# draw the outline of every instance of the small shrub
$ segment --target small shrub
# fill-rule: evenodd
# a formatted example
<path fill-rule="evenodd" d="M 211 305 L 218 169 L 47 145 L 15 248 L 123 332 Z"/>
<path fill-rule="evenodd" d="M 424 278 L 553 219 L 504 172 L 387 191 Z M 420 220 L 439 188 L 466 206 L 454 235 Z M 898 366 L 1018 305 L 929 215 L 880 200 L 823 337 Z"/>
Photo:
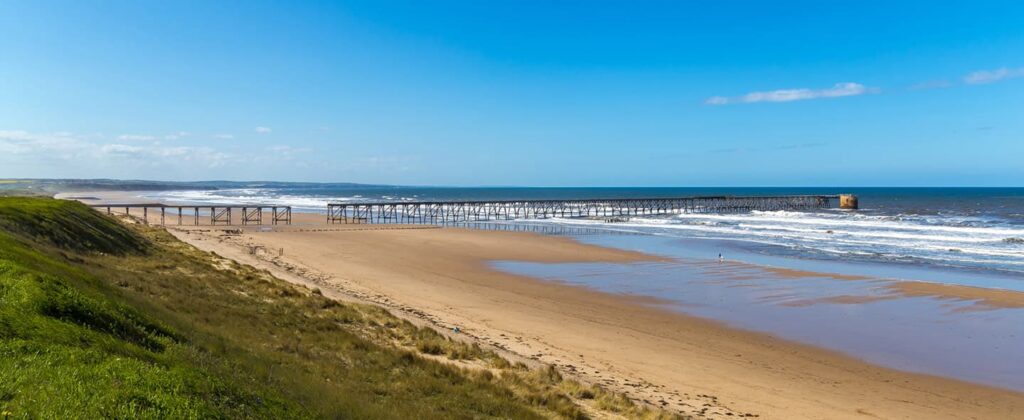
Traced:
<path fill-rule="evenodd" d="M 498 369 L 508 369 L 512 367 L 511 363 L 507 360 L 502 357 L 496 355 L 491 358 L 491 366 Z"/>
<path fill-rule="evenodd" d="M 434 355 L 440 355 L 444 352 L 442 344 L 435 341 L 424 341 L 417 344 L 417 350 L 425 354 Z"/>

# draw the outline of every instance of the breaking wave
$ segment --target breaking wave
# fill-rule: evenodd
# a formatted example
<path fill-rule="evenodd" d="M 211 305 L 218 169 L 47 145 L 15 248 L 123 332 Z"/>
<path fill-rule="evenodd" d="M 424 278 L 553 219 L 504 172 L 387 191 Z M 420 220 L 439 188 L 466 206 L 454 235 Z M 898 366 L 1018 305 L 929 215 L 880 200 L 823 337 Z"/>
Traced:
<path fill-rule="evenodd" d="M 549 219 L 541 223 L 584 225 L 596 228 L 673 236 L 745 241 L 785 249 L 791 254 L 810 256 L 824 256 L 893 261 L 919 262 L 969 268 L 988 268 L 1024 272 L 1024 240 L 1024 226 L 1005 223 L 993 219 L 931 215 L 872 215 L 835 210 L 813 212 L 765 211 L 722 215 L 688 214 L 659 217 L 634 217 L 611 223 L 600 220 L 574 219 Z"/>

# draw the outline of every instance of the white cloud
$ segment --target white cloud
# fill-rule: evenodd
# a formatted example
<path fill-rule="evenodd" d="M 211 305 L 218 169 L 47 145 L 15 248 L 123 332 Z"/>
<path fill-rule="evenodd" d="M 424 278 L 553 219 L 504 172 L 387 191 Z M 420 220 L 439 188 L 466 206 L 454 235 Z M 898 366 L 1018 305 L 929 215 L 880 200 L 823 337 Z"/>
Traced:
<path fill-rule="evenodd" d="M 845 82 L 836 84 L 832 87 L 824 89 L 810 89 L 806 88 L 792 89 L 784 89 L 769 91 L 753 92 L 737 97 L 714 96 L 705 100 L 705 104 L 712 105 L 722 105 L 738 103 L 783 102 L 787 102 L 823 98 L 831 98 L 862 95 L 869 93 L 876 93 L 881 90 L 874 88 L 870 88 L 858 83 Z"/>
<path fill-rule="evenodd" d="M 721 96 L 715 96 L 708 98 L 705 102 L 706 104 L 713 105 L 724 105 L 729 103 L 729 98 Z"/>
<path fill-rule="evenodd" d="M 179 131 L 179 132 L 171 134 L 165 135 L 163 138 L 166 140 L 176 140 L 182 138 L 187 137 L 191 135 L 191 133 L 183 131 Z"/>
<path fill-rule="evenodd" d="M 268 147 L 265 149 L 272 152 L 285 153 L 309 152 L 313 150 L 312 149 L 304 147 L 297 148 L 292 146 L 286 145 L 275 145 Z"/>
<path fill-rule="evenodd" d="M 51 133 L 32 133 L 20 130 L 0 130 L 0 151 L 11 154 L 47 153 L 64 156 L 77 153 L 87 149 L 89 144 L 70 133 L 65 132 Z"/>
<path fill-rule="evenodd" d="M 125 141 L 155 141 L 160 139 L 167 140 L 178 140 L 190 136 L 191 133 L 184 131 L 179 131 L 177 132 L 160 136 L 137 134 L 124 134 L 117 137 L 118 140 Z"/>
<path fill-rule="evenodd" d="M 1003 80 L 1024 77 L 1024 67 L 1012 69 L 1005 67 L 993 70 L 984 70 L 971 73 L 964 77 L 964 82 L 972 85 L 993 83 Z"/>
<path fill-rule="evenodd" d="M 142 152 L 147 149 L 137 146 L 133 146 L 121 144 L 107 144 L 100 147 L 100 150 L 105 153 L 112 154 L 117 154 L 121 155 L 128 154 L 138 154 Z"/>
<path fill-rule="evenodd" d="M 119 140 L 128 141 L 151 141 L 156 139 L 156 137 L 149 135 L 128 134 L 124 134 L 124 135 L 117 136 Z"/>
<path fill-rule="evenodd" d="M 94 163 L 100 167 L 109 166 L 178 166 L 180 160 L 199 164 L 208 167 L 215 167 L 234 158 L 234 156 L 208 147 L 167 147 L 156 143 L 148 144 L 98 143 L 88 136 L 80 136 L 69 133 L 34 133 L 23 131 L 0 131 L 0 168 L 4 165 L 6 157 L 12 162 L 44 162 L 56 172 L 59 165 L 87 162 Z M 134 141 L 135 137 L 129 137 L 125 139 Z"/>
<path fill-rule="evenodd" d="M 213 135 L 213 138 L 218 139 L 228 140 L 234 138 L 234 135 L 230 134 L 217 134 Z"/>
<path fill-rule="evenodd" d="M 267 127 L 260 126 L 255 128 L 255 131 L 260 134 L 266 134 L 271 132 L 272 130 L 271 128 Z"/>
<path fill-rule="evenodd" d="M 157 140 L 146 142 L 123 141 L 115 137 L 105 138 L 95 134 L 81 134 L 62 132 L 34 132 L 0 129 L 0 174 L 13 177 L 38 177 L 131 178 L 148 177 L 163 178 L 179 176 L 216 178 L 229 174 L 245 174 L 252 177 L 273 168 L 302 168 L 319 162 L 310 149 L 301 145 L 280 144 L 267 147 L 238 149 L 233 142 L 209 142 L 205 145 L 159 144 L 164 136 L 156 136 Z"/>

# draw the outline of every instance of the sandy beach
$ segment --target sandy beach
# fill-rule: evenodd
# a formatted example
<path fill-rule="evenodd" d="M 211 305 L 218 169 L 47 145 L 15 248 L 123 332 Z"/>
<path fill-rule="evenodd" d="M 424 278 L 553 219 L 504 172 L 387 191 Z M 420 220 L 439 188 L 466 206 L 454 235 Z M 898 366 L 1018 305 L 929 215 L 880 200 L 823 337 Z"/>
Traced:
<path fill-rule="evenodd" d="M 882 285 L 887 294 L 871 296 L 833 296 L 824 300 L 839 302 L 864 302 L 903 297 L 929 297 L 946 300 L 971 302 L 972 307 L 964 310 L 995 308 L 1024 308 L 1024 293 L 997 288 L 977 287 L 928 281 L 893 281 Z M 170 206 L 183 206 L 183 216 L 179 219 L 175 208 L 168 207 L 162 223 L 170 227 L 181 226 L 209 226 L 209 217 L 204 212 L 196 224 L 191 203 L 141 198 L 145 191 L 81 191 L 55 194 L 55 198 L 76 200 L 91 205 L 100 205 L 113 203 L 128 204 L 160 203 Z M 380 227 L 367 225 L 325 225 L 325 215 L 295 212 L 292 226 L 275 226 L 275 230 L 308 231 L 351 230 L 380 229 Z M 737 261 L 730 261 L 738 267 L 757 267 L 766 271 L 789 278 L 824 277 L 837 280 L 876 281 L 877 277 L 830 272 L 822 272 L 780 267 L 764 266 Z M 154 209 L 148 216 L 150 224 L 161 225 L 160 214 Z M 233 226 L 241 226 L 241 212 L 237 209 L 231 216 Z M 142 220 L 143 209 L 133 208 L 128 210 L 133 217 Z M 114 207 L 110 210 L 116 215 L 123 215 L 126 209 Z M 269 210 L 263 212 L 263 218 L 270 226 L 271 215 Z M 249 226 L 250 231 L 259 227 Z"/>
<path fill-rule="evenodd" d="M 1024 394 L 945 378 L 904 372 L 873 365 L 845 355 L 658 308 L 656 299 L 611 294 L 495 271 L 488 262 L 498 260 L 541 262 L 639 262 L 659 259 L 653 256 L 580 244 L 572 240 L 526 233 L 482 231 L 450 228 L 422 229 L 316 225 L 316 215 L 300 216 L 296 225 L 274 229 L 244 229 L 241 234 L 224 235 L 223 230 L 206 227 L 171 228 L 176 236 L 196 246 L 271 271 L 285 279 L 320 288 L 329 296 L 373 302 L 446 329 L 457 327 L 465 337 L 545 363 L 553 364 L 582 380 L 602 384 L 650 404 L 692 414 L 741 416 L 749 414 L 770 418 L 1014 418 L 1024 411 Z"/>
<path fill-rule="evenodd" d="M 499 271 L 491 265 L 492 261 L 626 263 L 664 262 L 664 257 L 579 243 L 569 238 L 533 234 L 425 226 L 327 225 L 319 214 L 296 213 L 291 226 L 207 226 L 202 219 L 197 227 L 187 214 L 179 227 L 176 216 L 167 220 L 169 230 L 177 237 L 199 248 L 267 270 L 283 279 L 322 290 L 326 296 L 383 305 L 399 315 L 449 331 L 458 326 L 460 336 L 525 360 L 556 365 L 565 373 L 585 382 L 600 384 L 651 405 L 700 416 L 756 416 L 772 418 L 1014 418 L 1024 411 L 1024 394 L 1010 390 L 878 366 L 844 354 L 665 309 L 657 297 L 615 294 Z M 924 297 L 968 303 L 978 308 L 1023 306 L 1022 292 L 922 282 L 891 282 L 880 285 L 887 291 L 879 296 L 834 296 L 823 300 L 852 306 L 881 299 Z M 869 277 L 760 266 L 772 274 L 795 279 L 825 276 L 841 281 L 878 281 Z M 739 278 L 755 265 L 732 261 L 717 268 L 724 282 Z M 86 195 L 101 200 L 130 200 L 133 193 L 98 193 Z M 150 213 L 150 223 L 156 223 L 159 217 Z"/>

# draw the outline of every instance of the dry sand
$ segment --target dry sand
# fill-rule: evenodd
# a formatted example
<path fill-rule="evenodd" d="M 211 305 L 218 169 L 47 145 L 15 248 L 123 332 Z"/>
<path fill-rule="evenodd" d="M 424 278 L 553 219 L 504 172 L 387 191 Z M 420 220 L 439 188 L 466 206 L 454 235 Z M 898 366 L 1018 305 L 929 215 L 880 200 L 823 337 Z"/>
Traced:
<path fill-rule="evenodd" d="M 418 317 L 444 328 L 459 327 L 465 336 L 558 367 L 582 380 L 599 383 L 643 401 L 684 413 L 713 416 L 756 414 L 764 418 L 962 418 L 1007 419 L 1024 417 L 1024 394 L 932 376 L 902 372 L 872 365 L 848 356 L 762 334 L 734 329 L 715 322 L 658 309 L 653 299 L 616 295 L 499 272 L 488 267 L 489 260 L 514 260 L 536 262 L 625 262 L 651 260 L 651 256 L 580 244 L 571 240 L 523 233 L 443 229 L 372 228 L 314 225 L 282 227 L 268 233 L 248 228 L 239 236 L 206 227 L 173 229 L 176 235 L 198 247 L 270 270 L 287 280 L 320 287 L 327 296 L 376 302 L 408 316 Z M 935 291 L 907 289 L 907 293 L 930 294 Z M 265 247 L 251 254 L 252 244 Z"/>

